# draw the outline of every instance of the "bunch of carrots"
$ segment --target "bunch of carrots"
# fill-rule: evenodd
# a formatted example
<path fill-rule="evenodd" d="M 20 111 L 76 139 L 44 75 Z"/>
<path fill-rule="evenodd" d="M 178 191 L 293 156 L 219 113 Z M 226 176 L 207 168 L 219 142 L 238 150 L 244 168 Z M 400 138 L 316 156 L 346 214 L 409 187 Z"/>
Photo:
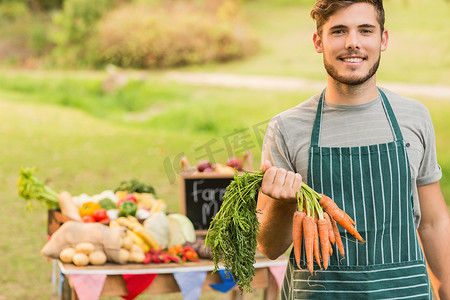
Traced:
<path fill-rule="evenodd" d="M 214 264 L 214 272 L 219 269 L 219 261 L 223 262 L 226 271 L 230 273 L 241 291 L 245 289 L 248 293 L 252 291 L 251 283 L 255 273 L 254 267 L 258 233 L 260 225 L 257 216 L 256 196 L 261 186 L 264 174 L 264 170 L 256 173 L 235 174 L 223 197 L 223 203 L 210 224 L 205 240 L 205 246 L 210 246 Z M 303 237 L 305 241 L 305 245 L 308 270 L 313 274 L 313 260 L 314 254 L 320 267 L 321 255 L 324 268 L 328 268 L 329 257 L 332 252 L 331 244 L 337 243 L 340 253 L 344 257 L 344 250 L 341 238 L 337 227 L 336 222 L 348 231 L 359 240 L 364 242 L 354 226 L 355 222 L 328 197 L 317 193 L 303 182 L 299 193 L 297 193 L 298 209 L 293 218 L 294 230 L 294 249 L 297 264 L 300 268 L 300 257 Z"/>
<path fill-rule="evenodd" d="M 332 245 L 336 244 L 341 255 L 345 257 L 344 249 L 341 237 L 336 223 L 340 224 L 346 230 L 359 241 L 364 242 L 361 236 L 355 228 L 356 223 L 350 216 L 337 206 L 335 202 L 327 196 L 319 194 L 303 182 L 300 194 L 297 192 L 298 209 L 295 213 L 293 219 L 293 239 L 294 253 L 297 265 L 301 269 L 300 264 L 300 260 L 303 238 L 305 242 L 305 251 L 308 271 L 313 274 L 313 260 L 315 259 L 320 268 L 322 268 L 321 261 L 323 262 L 323 268 L 326 270 L 329 264 L 329 258 L 333 251 Z"/>

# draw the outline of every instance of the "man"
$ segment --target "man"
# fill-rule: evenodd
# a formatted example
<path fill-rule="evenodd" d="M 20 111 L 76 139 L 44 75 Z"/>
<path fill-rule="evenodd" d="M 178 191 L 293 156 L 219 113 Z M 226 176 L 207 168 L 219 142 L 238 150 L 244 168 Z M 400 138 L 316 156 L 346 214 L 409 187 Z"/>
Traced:
<path fill-rule="evenodd" d="M 431 299 L 430 283 L 425 260 L 425 254 L 435 290 L 440 299 L 450 299 L 450 219 L 438 182 L 442 175 L 436 156 L 434 130 L 428 110 L 419 102 L 404 98 L 388 90 L 376 87 L 376 74 L 381 52 L 387 49 L 388 33 L 384 28 L 384 12 L 382 0 L 356 1 L 318 0 L 310 14 L 317 24 L 317 31 L 313 36 L 314 48 L 322 55 L 328 76 L 326 89 L 321 93 L 272 119 L 267 130 L 262 153 L 262 169 L 266 171 L 258 200 L 259 218 L 261 224 L 258 239 L 259 250 L 272 260 L 283 254 L 292 243 L 292 217 L 297 208 L 296 194 L 303 180 L 318 192 L 329 196 L 356 221 L 356 227 L 366 242 L 358 243 L 340 227 L 345 249 L 345 259 L 339 256 L 337 249 L 333 251 L 328 270 L 320 270 L 316 264 L 314 273 L 311 277 L 303 260 L 303 268 L 298 268 L 291 253 L 281 294 L 283 299 Z"/>

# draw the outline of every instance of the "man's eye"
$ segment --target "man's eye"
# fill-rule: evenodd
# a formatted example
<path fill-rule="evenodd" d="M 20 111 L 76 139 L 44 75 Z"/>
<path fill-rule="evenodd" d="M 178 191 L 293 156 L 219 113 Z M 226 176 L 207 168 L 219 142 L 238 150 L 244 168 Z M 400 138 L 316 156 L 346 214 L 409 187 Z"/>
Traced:
<path fill-rule="evenodd" d="M 336 30 L 332 31 L 332 34 L 342 34 L 343 32 L 343 30 Z"/>
<path fill-rule="evenodd" d="M 365 34 L 369 34 L 372 33 L 372 30 L 366 29 L 362 30 L 361 29 L 361 33 Z"/>

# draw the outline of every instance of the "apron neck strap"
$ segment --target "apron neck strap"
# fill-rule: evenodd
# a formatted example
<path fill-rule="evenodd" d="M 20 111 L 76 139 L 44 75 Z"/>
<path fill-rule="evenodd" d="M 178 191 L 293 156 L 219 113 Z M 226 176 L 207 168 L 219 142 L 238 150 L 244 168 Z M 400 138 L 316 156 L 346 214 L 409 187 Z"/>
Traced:
<path fill-rule="evenodd" d="M 384 92 L 379 88 L 377 88 L 382 101 L 383 106 L 393 134 L 394 141 L 403 141 L 403 137 L 401 132 L 400 127 L 395 116 L 392 108 Z M 322 92 L 318 102 L 318 105 L 315 119 L 311 136 L 311 146 L 315 146 L 318 147 L 320 138 L 322 119 L 323 113 L 324 99 L 326 88 Z"/>

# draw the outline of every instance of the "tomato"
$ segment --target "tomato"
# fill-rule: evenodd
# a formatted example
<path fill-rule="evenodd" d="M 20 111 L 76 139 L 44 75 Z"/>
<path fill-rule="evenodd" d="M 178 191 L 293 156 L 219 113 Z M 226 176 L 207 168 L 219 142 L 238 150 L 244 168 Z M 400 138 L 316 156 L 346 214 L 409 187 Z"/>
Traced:
<path fill-rule="evenodd" d="M 87 223 L 94 223 L 96 222 L 94 218 L 94 217 L 87 215 L 86 215 L 82 217 L 82 222 Z"/>
<path fill-rule="evenodd" d="M 99 222 L 104 219 L 108 217 L 107 215 L 107 211 L 105 209 L 101 208 L 102 209 L 96 209 L 98 210 L 94 211 L 93 216 L 95 220 L 95 221 Z"/>

